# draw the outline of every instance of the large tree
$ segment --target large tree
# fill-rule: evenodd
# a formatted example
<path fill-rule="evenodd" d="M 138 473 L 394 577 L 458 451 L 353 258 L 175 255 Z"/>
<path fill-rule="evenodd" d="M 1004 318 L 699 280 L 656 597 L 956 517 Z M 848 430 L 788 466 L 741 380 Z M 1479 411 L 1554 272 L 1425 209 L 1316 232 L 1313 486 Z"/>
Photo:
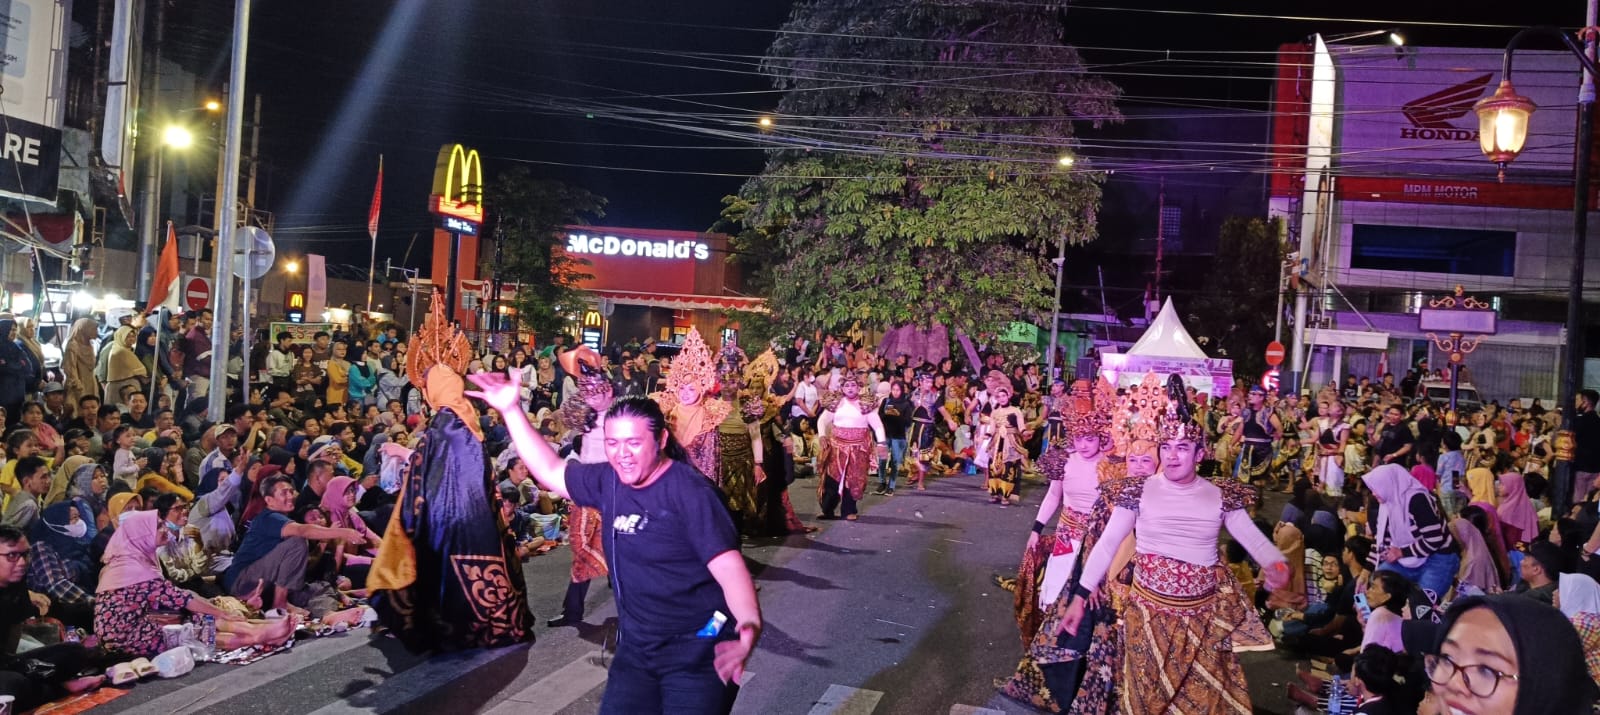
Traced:
<path fill-rule="evenodd" d="M 749 181 L 727 205 L 747 229 L 736 233 L 735 247 L 764 273 L 775 320 L 804 330 L 942 323 L 985 337 L 997 335 L 1012 320 L 1036 321 L 1050 310 L 1052 272 L 1048 260 L 1059 240 L 1080 243 L 1094 238 L 1101 175 L 1076 150 L 1074 123 L 1117 121 L 1116 87 L 1087 73 L 1076 50 L 1064 43 L 1064 2 L 997 3 L 986 0 L 811 0 L 798 3 L 762 64 L 783 96 L 766 132 L 774 145 L 762 175 Z M 1072 167 L 1057 162 L 1064 156 L 1076 158 Z"/>
<path fill-rule="evenodd" d="M 485 188 L 485 204 L 491 219 L 489 242 L 484 245 L 485 273 L 502 281 L 521 284 L 514 302 L 521 326 L 542 339 L 570 330 L 575 311 L 584 303 L 583 293 L 576 285 L 590 276 L 583 271 L 588 262 L 564 253 L 564 226 L 585 224 L 604 216 L 605 199 L 586 190 L 556 181 L 532 177 L 525 167 L 518 165 L 502 170 Z M 495 260 L 495 246 L 499 246 L 499 261 Z"/>
<path fill-rule="evenodd" d="M 1268 221 L 1258 218 L 1228 217 L 1221 227 L 1213 271 L 1187 319 L 1196 340 L 1203 343 L 1208 353 L 1215 357 L 1233 359 L 1235 376 L 1253 383 L 1267 368 L 1263 352 L 1273 337 L 1278 293 L 1272 289 L 1279 284 L 1283 253 L 1277 220 Z"/>

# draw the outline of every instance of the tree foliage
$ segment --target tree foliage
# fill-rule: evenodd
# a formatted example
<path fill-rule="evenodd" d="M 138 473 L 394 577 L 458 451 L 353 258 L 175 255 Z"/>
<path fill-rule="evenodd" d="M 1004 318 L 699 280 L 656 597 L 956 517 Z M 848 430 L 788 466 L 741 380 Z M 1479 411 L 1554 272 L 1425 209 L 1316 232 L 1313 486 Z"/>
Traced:
<path fill-rule="evenodd" d="M 768 288 L 775 321 L 802 330 L 943 323 L 985 338 L 999 333 L 1012 320 L 1035 321 L 1050 308 L 1052 275 L 1048 261 L 1058 240 L 1080 243 L 1094 238 L 1101 177 L 1085 160 L 1068 170 L 1056 162 L 1076 146 L 1074 122 L 1118 121 L 1115 86 L 1086 74 L 1077 51 L 1064 43 L 1063 3 L 995 3 L 982 0 L 811 0 L 798 3 L 762 64 L 784 94 L 768 137 L 775 143 L 763 172 L 725 203 L 744 228 L 736 233 L 735 249 L 759 263 L 754 276 Z"/>
<path fill-rule="evenodd" d="M 604 216 L 605 198 L 558 181 L 533 178 L 524 166 L 513 166 L 499 173 L 485 188 L 485 204 L 492 219 L 492 236 L 500 245 L 500 259 L 496 263 L 493 251 L 486 251 L 484 275 L 496 276 L 503 282 L 521 283 L 514 304 L 522 327 L 542 338 L 570 330 L 575 310 L 584 302 L 583 292 L 576 285 L 591 276 L 583 272 L 588 261 L 570 256 L 560 249 L 565 243 L 565 225 L 583 225 Z"/>
<path fill-rule="evenodd" d="M 1228 217 L 1221 227 L 1213 271 L 1187 319 L 1195 338 L 1215 357 L 1233 359 L 1235 376 L 1253 383 L 1266 369 L 1264 350 L 1273 337 L 1278 294 L 1272 289 L 1279 284 L 1283 251 L 1277 220 L 1268 221 L 1258 218 Z"/>

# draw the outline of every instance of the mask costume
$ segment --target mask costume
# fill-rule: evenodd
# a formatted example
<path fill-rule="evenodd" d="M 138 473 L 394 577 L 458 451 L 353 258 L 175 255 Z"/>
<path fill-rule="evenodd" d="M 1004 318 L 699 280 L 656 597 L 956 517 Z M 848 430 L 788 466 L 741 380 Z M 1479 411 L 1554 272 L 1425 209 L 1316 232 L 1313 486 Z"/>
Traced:
<path fill-rule="evenodd" d="M 820 404 L 823 411 L 818 421 L 819 447 L 818 471 L 823 477 L 819 485 L 819 500 L 823 519 L 833 519 L 836 508 L 846 520 L 856 520 L 857 503 L 864 493 L 869 469 L 875 458 L 874 444 L 886 448 L 886 433 L 876 408 L 876 399 L 863 392 L 861 375 L 850 369 L 841 367 L 836 386 L 821 398 Z"/>
<path fill-rule="evenodd" d="M 445 318 L 443 298 L 436 294 L 430 314 L 412 341 L 410 378 L 435 411 L 425 431 L 419 436 L 408 474 L 403 475 L 396 505 L 367 581 L 380 619 L 413 651 L 498 647 L 534 639 L 522 571 L 509 531 L 499 517 L 494 486 L 482 442 L 478 413 L 463 394 L 462 373 L 471 357 L 471 345 Z"/>
<path fill-rule="evenodd" d="M 558 360 L 563 370 L 574 377 L 580 399 L 567 399 L 557 413 L 564 426 L 583 435 L 578 461 L 585 463 L 606 463 L 604 440 L 604 413 L 613 401 L 613 388 L 600 355 L 587 346 L 580 346 L 559 355 Z M 608 574 L 601 534 L 601 515 L 597 509 L 573 505 L 567 515 L 569 538 L 573 557 L 568 588 L 563 604 L 562 615 L 547 624 L 553 627 L 577 624 L 583 620 L 585 608 L 585 600 L 590 580 Z"/>

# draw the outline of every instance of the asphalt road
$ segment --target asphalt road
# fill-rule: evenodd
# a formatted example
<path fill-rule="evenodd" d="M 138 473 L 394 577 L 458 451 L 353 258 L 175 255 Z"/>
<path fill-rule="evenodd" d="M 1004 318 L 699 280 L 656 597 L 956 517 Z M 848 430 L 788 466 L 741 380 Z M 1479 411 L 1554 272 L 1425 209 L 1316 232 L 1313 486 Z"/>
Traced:
<path fill-rule="evenodd" d="M 996 694 L 993 681 L 1009 677 L 1022 651 L 1011 610 L 1012 595 L 993 585 L 992 574 L 1014 571 L 1044 486 L 1025 484 L 1023 506 L 1002 508 L 989 504 L 974 475 L 934 480 L 926 492 L 902 490 L 894 497 L 868 497 L 859 522 L 816 522 L 824 528 L 814 535 L 745 542 L 744 552 L 759 585 L 767 629 L 751 662 L 735 712 L 751 714 L 1019 714 L 1033 711 Z M 292 649 L 247 666 L 204 665 L 180 680 L 144 682 L 94 712 L 163 713 L 555 713 L 583 715 L 597 712 L 605 677 L 603 644 L 614 640 L 615 612 L 608 589 L 598 583 L 590 591 L 587 628 L 544 629 L 542 622 L 559 611 L 571 559 L 566 549 L 559 549 L 525 564 L 531 605 L 540 622 L 535 645 L 424 658 L 408 653 L 392 638 L 369 638 L 364 631 L 301 642 Z M 1246 654 L 1245 664 L 1258 713 L 1291 713 L 1281 689 L 1293 666 L 1277 653 Z M 802 479 L 791 486 L 791 497 L 803 519 L 816 515 L 815 481 Z M 1277 514 L 1283 497 L 1274 497 L 1264 513 Z"/>

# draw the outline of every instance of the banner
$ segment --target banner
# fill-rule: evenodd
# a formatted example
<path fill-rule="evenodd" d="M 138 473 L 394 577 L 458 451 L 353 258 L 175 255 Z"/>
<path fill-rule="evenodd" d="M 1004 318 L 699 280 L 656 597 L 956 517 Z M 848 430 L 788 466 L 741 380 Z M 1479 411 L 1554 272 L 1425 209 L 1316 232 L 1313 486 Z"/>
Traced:
<path fill-rule="evenodd" d="M 1132 355 L 1120 353 L 1101 353 L 1100 375 L 1116 387 L 1123 388 L 1138 384 L 1147 373 L 1153 373 L 1165 381 L 1168 375 L 1176 374 L 1182 377 L 1186 385 L 1208 395 L 1226 397 L 1233 388 L 1233 364 L 1231 359 L 1205 359 Z"/>
<path fill-rule="evenodd" d="M 311 345 L 314 341 L 314 335 L 318 332 L 324 332 L 333 333 L 336 326 L 332 323 L 312 323 L 270 322 L 268 333 L 275 347 L 279 333 L 288 333 L 291 337 L 291 342 L 301 345 Z"/>
<path fill-rule="evenodd" d="M 321 255 L 309 254 L 306 257 L 307 282 L 305 315 L 310 318 L 318 319 L 322 318 L 327 306 L 325 258 Z"/>
<path fill-rule="evenodd" d="M 0 82 L 5 90 L 0 100 L 5 115 L 4 136 L 0 143 L 0 195 L 55 204 L 60 168 L 67 54 L 66 43 L 71 6 L 70 0 L 10 0 L 0 7 L 0 65 Z"/>

